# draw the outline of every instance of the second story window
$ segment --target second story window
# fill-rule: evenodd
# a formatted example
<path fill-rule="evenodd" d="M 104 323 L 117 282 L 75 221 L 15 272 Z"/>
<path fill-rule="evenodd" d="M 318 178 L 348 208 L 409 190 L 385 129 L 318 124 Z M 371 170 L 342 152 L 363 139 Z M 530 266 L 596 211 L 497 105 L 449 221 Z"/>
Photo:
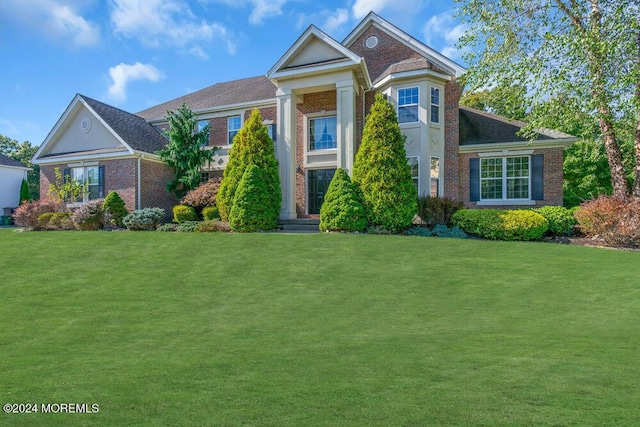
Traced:
<path fill-rule="evenodd" d="M 196 132 L 201 132 L 209 123 L 209 121 L 207 120 L 198 120 L 196 126 Z M 202 146 L 207 146 L 209 143 L 209 137 L 207 134 L 207 138 L 206 141 L 203 141 Z"/>
<path fill-rule="evenodd" d="M 430 113 L 430 119 L 432 123 L 439 123 L 440 121 L 439 115 L 440 109 L 440 89 L 432 87 L 431 86 Z"/>
<path fill-rule="evenodd" d="M 233 139 L 238 132 L 241 128 L 242 124 L 241 116 L 231 116 L 233 117 L 228 117 L 227 121 L 228 139 L 228 145 L 232 145 Z"/>
<path fill-rule="evenodd" d="M 309 150 L 333 149 L 337 147 L 337 117 L 335 116 L 328 117 L 314 118 L 309 120 Z"/>
<path fill-rule="evenodd" d="M 418 122 L 419 93 L 419 87 L 411 87 L 398 90 L 398 122 L 403 123 Z"/>

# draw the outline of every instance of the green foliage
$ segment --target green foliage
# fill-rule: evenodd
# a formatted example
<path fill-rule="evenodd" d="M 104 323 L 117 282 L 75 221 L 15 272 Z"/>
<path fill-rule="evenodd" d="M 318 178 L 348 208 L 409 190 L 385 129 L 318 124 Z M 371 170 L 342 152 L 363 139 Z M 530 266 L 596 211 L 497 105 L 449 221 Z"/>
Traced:
<path fill-rule="evenodd" d="M 468 238 L 468 235 L 460 228 L 456 226 L 450 227 L 443 224 L 438 224 L 433 228 L 432 233 L 433 237 L 456 238 Z"/>
<path fill-rule="evenodd" d="M 608 244 L 614 246 L 640 247 L 640 198 L 626 200 L 611 196 L 602 196 L 597 199 L 583 203 L 575 213 L 580 229 L 586 236 L 600 238 Z"/>
<path fill-rule="evenodd" d="M 210 125 L 205 126 L 202 130 L 197 131 L 197 116 L 184 104 L 175 111 L 167 112 L 167 120 L 170 127 L 167 133 L 169 140 L 167 146 L 158 152 L 162 160 L 166 162 L 174 171 L 175 178 L 168 182 L 166 186 L 167 190 L 180 198 L 199 185 L 202 165 L 213 158 L 216 148 L 205 149 L 208 143 Z"/>
<path fill-rule="evenodd" d="M 165 213 L 164 209 L 158 208 L 146 208 L 135 210 L 123 218 L 123 224 L 130 230 L 155 230 L 160 223 L 161 219 L 164 217 Z"/>
<path fill-rule="evenodd" d="M 404 146 L 405 137 L 401 133 L 397 120 L 395 109 L 381 94 L 377 94 L 364 128 L 361 146 L 356 156 L 353 170 L 352 179 L 361 192 L 363 203 L 369 224 L 379 228 L 384 228 L 394 232 L 400 232 L 411 224 L 417 209 L 417 191 L 413 184 Z"/>
<path fill-rule="evenodd" d="M 55 181 L 49 185 L 49 189 L 48 194 L 50 198 L 58 200 L 60 203 L 67 202 L 73 202 L 82 201 L 83 195 L 88 194 L 88 187 L 86 183 L 82 183 L 68 175 L 64 176 L 58 167 L 54 168 Z"/>
<path fill-rule="evenodd" d="M 458 210 L 463 208 L 463 203 L 444 197 L 420 196 L 417 201 L 417 214 L 424 223 L 430 226 L 441 225 L 449 226 L 451 222 L 451 216 Z"/>
<path fill-rule="evenodd" d="M 157 227 L 156 231 L 163 232 L 175 232 L 178 230 L 179 224 L 167 223 L 161 225 Z"/>
<path fill-rule="evenodd" d="M 549 225 L 548 232 L 555 235 L 570 235 L 574 226 L 576 224 L 576 220 L 573 215 L 573 212 L 566 208 L 561 206 L 544 206 L 533 210 L 546 218 Z"/>
<path fill-rule="evenodd" d="M 206 220 L 199 223 L 196 227 L 195 232 L 230 232 L 231 230 L 229 223 L 215 219 L 213 220 Z"/>
<path fill-rule="evenodd" d="M 29 187 L 30 200 L 38 200 L 40 197 L 40 169 L 39 165 L 33 164 L 31 160 L 37 151 L 39 147 L 33 145 L 29 142 L 25 141 L 20 144 L 17 140 L 10 138 L 0 134 L 0 153 L 7 155 L 9 157 L 22 163 L 26 166 L 32 168 L 27 174 L 28 187 Z"/>
<path fill-rule="evenodd" d="M 27 180 L 23 179 L 21 183 L 20 194 L 20 204 L 24 203 L 25 202 L 30 201 L 30 195 L 29 186 Z"/>
<path fill-rule="evenodd" d="M 637 89 L 640 78 L 640 66 L 637 35 L 640 31 L 640 21 L 636 18 L 638 9 L 636 0 L 621 0 L 615 3 L 582 0 L 568 1 L 533 2 L 522 0 L 509 0 L 490 2 L 479 0 L 458 0 L 461 19 L 471 28 L 460 40 L 460 44 L 468 49 L 465 58 L 469 66 L 465 78 L 472 89 L 495 86 L 500 87 L 513 85 L 527 88 L 526 103 L 531 110 L 527 118 L 531 137 L 535 128 L 556 127 L 580 137 L 589 138 L 596 127 L 607 155 L 612 191 L 619 197 L 627 197 L 629 193 L 628 166 L 637 165 L 640 157 L 640 132 L 635 137 L 635 148 L 626 160 L 622 140 L 634 141 L 634 131 L 640 122 L 640 93 Z M 640 168 L 636 168 L 633 193 L 640 197 Z M 578 191 L 570 195 L 569 203 L 575 203 L 577 198 L 584 198 L 584 192 Z M 596 183 L 585 185 L 588 192 L 598 191 Z M 541 104 L 538 100 L 550 100 Z"/>
<path fill-rule="evenodd" d="M 188 221 L 196 221 L 196 213 L 193 207 L 185 205 L 177 205 L 173 207 L 173 221 L 177 223 L 182 223 Z"/>
<path fill-rule="evenodd" d="M 538 239 L 544 235 L 548 228 L 548 221 L 540 214 L 530 210 L 521 210 L 471 209 L 463 209 L 456 212 L 452 217 L 452 223 L 456 225 L 466 232 L 485 238 L 497 240 L 534 240 Z"/>
<path fill-rule="evenodd" d="M 234 199 L 229 217 L 229 224 L 232 230 L 238 232 L 253 232 L 261 230 L 265 231 L 274 229 L 277 224 L 277 213 L 273 206 L 273 198 L 267 183 L 268 177 L 267 172 L 261 169 L 256 164 L 251 164 L 246 170 L 236 190 Z"/>
<path fill-rule="evenodd" d="M 124 201 L 116 191 L 110 191 L 104 200 L 103 207 L 105 215 L 105 223 L 108 224 L 114 225 L 118 227 L 122 227 L 124 226 L 122 221 L 125 216 L 129 213 L 127 209 Z"/>
<path fill-rule="evenodd" d="M 39 224 L 38 219 L 42 214 L 50 212 L 61 212 L 66 209 L 65 205 L 58 200 L 45 198 L 37 201 L 23 203 L 16 209 L 13 215 L 13 218 L 16 225 L 38 229 Z"/>
<path fill-rule="evenodd" d="M 103 199 L 98 199 L 84 203 L 74 211 L 70 218 L 76 228 L 80 230 L 98 230 L 104 227 L 104 222 Z"/>
<path fill-rule="evenodd" d="M 362 232 L 367 226 L 366 214 L 356 188 L 345 170 L 338 168 L 335 173 L 326 193 L 320 212 L 320 222 L 319 227 L 321 231 L 343 231 Z"/>
<path fill-rule="evenodd" d="M 180 232 L 188 232 L 190 233 L 195 231 L 197 227 L 197 225 L 201 222 L 197 221 L 185 221 L 181 223 L 180 223 L 175 231 Z"/>
<path fill-rule="evenodd" d="M 238 132 L 233 141 L 233 145 L 229 153 L 229 159 L 223 177 L 217 197 L 217 204 L 221 218 L 225 220 L 229 219 L 238 186 L 245 172 L 250 165 L 255 165 L 260 169 L 264 171 L 266 188 L 270 198 L 269 205 L 274 212 L 276 219 L 279 215 L 281 200 L 281 195 L 278 165 L 275 155 L 273 140 L 269 137 L 267 128 L 262 123 L 262 116 L 258 110 L 253 110 L 251 116 L 244 124 L 243 128 Z"/>
<path fill-rule="evenodd" d="M 404 232 L 405 235 L 414 236 L 430 237 L 432 236 L 432 232 L 431 231 L 428 227 L 422 226 L 414 226 L 416 227 L 411 227 L 406 229 Z"/>
<path fill-rule="evenodd" d="M 202 216 L 205 221 L 210 220 L 220 219 L 220 216 L 218 208 L 214 206 L 209 206 L 202 209 Z"/>
<path fill-rule="evenodd" d="M 505 117 L 512 120 L 523 120 L 527 114 L 526 88 L 523 86 L 506 85 L 478 91 L 465 91 L 462 96 L 459 103 L 472 108 L 485 111 Z"/>

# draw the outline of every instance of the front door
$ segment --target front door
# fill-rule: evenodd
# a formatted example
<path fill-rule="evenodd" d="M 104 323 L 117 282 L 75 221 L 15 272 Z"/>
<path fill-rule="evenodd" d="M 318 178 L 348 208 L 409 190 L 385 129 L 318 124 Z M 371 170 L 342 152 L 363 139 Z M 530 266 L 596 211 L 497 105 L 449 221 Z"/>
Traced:
<path fill-rule="evenodd" d="M 319 214 L 327 190 L 336 170 L 334 169 L 322 169 L 318 170 L 308 170 L 308 214 Z"/>

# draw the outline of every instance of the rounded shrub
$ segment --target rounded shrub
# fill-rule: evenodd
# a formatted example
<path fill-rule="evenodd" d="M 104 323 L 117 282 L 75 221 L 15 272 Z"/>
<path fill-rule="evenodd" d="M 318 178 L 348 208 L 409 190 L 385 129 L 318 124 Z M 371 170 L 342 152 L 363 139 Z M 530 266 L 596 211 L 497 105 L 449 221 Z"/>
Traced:
<path fill-rule="evenodd" d="M 158 208 L 145 208 L 134 211 L 123 218 L 123 224 L 130 230 L 154 230 L 157 228 L 165 214 L 164 209 Z"/>
<path fill-rule="evenodd" d="M 122 219 L 129 213 L 127 209 L 124 201 L 116 191 L 110 191 L 104 199 L 103 208 L 105 216 L 105 223 L 113 225 L 119 227 L 123 227 Z"/>
<path fill-rule="evenodd" d="M 196 228 L 199 223 L 199 221 L 185 221 L 181 223 L 179 223 L 176 232 L 194 232 Z"/>
<path fill-rule="evenodd" d="M 190 206 L 184 205 L 177 205 L 173 207 L 173 221 L 179 224 L 188 221 L 196 221 L 196 213 L 194 208 Z"/>
<path fill-rule="evenodd" d="M 38 220 L 38 224 L 37 228 L 41 230 L 49 230 L 53 229 L 50 223 L 52 218 L 54 214 L 54 212 L 47 212 L 40 215 L 39 214 Z"/>
<path fill-rule="evenodd" d="M 361 201 L 356 188 L 344 169 L 338 168 L 327 190 L 320 212 L 320 222 L 319 227 L 321 231 L 341 231 L 360 232 L 364 231 L 367 225 L 366 215 Z"/>
<path fill-rule="evenodd" d="M 501 220 L 500 215 L 503 211 L 492 209 L 462 209 L 452 214 L 451 223 L 459 227 L 467 233 L 490 239 L 500 239 L 500 226 Z"/>
<path fill-rule="evenodd" d="M 98 230 L 104 227 L 104 222 L 103 199 L 99 199 L 97 200 L 93 200 L 83 204 L 77 209 L 76 209 L 71 216 L 71 220 L 76 228 L 80 230 Z"/>
<path fill-rule="evenodd" d="M 264 231 L 274 229 L 277 224 L 277 215 L 276 211 L 273 207 L 273 198 L 268 188 L 267 181 L 268 177 L 264 171 L 255 165 L 250 165 L 244 174 L 236 190 L 229 218 L 229 223 L 232 230 L 238 232 L 254 232 L 260 230 Z"/>
<path fill-rule="evenodd" d="M 66 210 L 66 206 L 58 200 L 44 198 L 37 201 L 22 203 L 15 211 L 13 215 L 13 219 L 16 225 L 26 227 L 30 227 L 37 230 L 39 225 L 38 219 L 43 213 L 52 212 L 61 212 Z"/>
<path fill-rule="evenodd" d="M 178 224 L 168 223 L 164 224 L 163 224 L 158 227 L 157 227 L 156 231 L 163 232 L 176 232 L 178 229 Z"/>
<path fill-rule="evenodd" d="M 631 247 L 640 247 L 640 198 L 626 200 L 612 196 L 601 196 L 596 199 L 584 202 L 575 213 L 580 229 L 586 236 L 600 238 L 609 245 Z"/>
<path fill-rule="evenodd" d="M 538 213 L 530 210 L 506 210 L 500 216 L 501 220 L 500 227 L 501 236 L 497 237 L 501 240 L 514 240 L 523 241 L 536 240 L 542 237 L 548 229 L 548 222 L 545 217 Z"/>
<path fill-rule="evenodd" d="M 202 209 L 202 216 L 205 221 L 207 220 L 211 220 L 220 219 L 220 214 L 218 208 L 214 206 L 209 206 Z"/>
<path fill-rule="evenodd" d="M 544 206 L 533 210 L 546 218 L 549 224 L 548 233 L 556 235 L 569 235 L 577 222 L 573 215 L 572 211 L 562 206 Z"/>

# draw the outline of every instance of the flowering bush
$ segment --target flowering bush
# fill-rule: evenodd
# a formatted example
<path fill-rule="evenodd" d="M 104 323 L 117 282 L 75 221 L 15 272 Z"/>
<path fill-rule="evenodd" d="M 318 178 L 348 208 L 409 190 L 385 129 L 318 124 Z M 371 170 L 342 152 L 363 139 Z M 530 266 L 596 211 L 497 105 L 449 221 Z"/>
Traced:
<path fill-rule="evenodd" d="M 164 209 L 158 208 L 145 208 L 134 211 L 123 218 L 123 224 L 130 230 L 155 230 L 159 224 L 165 213 Z"/>
<path fill-rule="evenodd" d="M 80 230 L 98 230 L 104 227 L 104 216 L 103 205 L 104 199 L 96 199 L 83 204 L 77 209 L 73 213 L 71 216 L 71 220 L 76 228 Z"/>
<path fill-rule="evenodd" d="M 38 219 L 42 214 L 50 212 L 61 212 L 67 209 L 65 205 L 59 201 L 47 198 L 32 202 L 26 202 L 19 206 L 14 212 L 13 217 L 15 224 L 20 226 L 29 227 L 35 229 L 39 229 L 39 224 Z"/>

